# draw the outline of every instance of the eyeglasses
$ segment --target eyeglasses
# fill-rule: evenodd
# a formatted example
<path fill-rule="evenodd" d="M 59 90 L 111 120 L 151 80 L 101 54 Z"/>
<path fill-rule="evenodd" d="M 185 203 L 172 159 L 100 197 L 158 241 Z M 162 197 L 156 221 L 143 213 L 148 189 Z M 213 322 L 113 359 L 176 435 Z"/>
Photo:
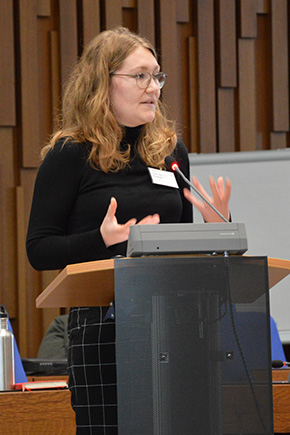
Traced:
<path fill-rule="evenodd" d="M 149 72 L 139 72 L 141 73 L 133 74 L 112 73 L 110 73 L 110 76 L 126 76 L 135 78 L 137 86 L 141 89 L 147 89 L 149 86 L 153 77 L 154 81 L 158 84 L 160 89 L 162 88 L 166 80 L 167 74 L 160 72 L 153 74 Z"/>

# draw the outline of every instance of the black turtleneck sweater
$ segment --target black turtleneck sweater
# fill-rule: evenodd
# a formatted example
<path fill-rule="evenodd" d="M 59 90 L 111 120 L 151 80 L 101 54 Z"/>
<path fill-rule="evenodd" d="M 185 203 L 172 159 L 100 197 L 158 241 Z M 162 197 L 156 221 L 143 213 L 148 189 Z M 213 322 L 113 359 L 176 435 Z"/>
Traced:
<path fill-rule="evenodd" d="M 100 232 L 100 227 L 109 205 L 112 195 L 116 198 L 118 206 L 116 216 L 119 223 L 124 223 L 133 217 L 139 220 L 150 214 L 159 213 L 161 223 L 192 222 L 192 207 L 183 196 L 182 190 L 185 186 L 182 180 L 176 176 L 180 189 L 172 188 L 158 185 L 152 183 L 146 164 L 140 158 L 136 150 L 136 143 L 142 127 L 126 128 L 126 133 L 121 145 L 131 144 L 131 157 L 130 166 L 124 171 L 104 173 L 91 167 L 87 160 L 89 153 L 89 144 L 77 144 L 67 141 L 64 146 L 62 140 L 48 153 L 39 169 L 35 185 L 27 238 L 27 253 L 30 262 L 35 269 L 40 270 L 60 269 L 69 264 L 110 258 L 118 254 L 126 256 L 126 242 L 106 248 Z M 179 139 L 176 148 L 173 154 L 178 162 L 182 171 L 189 176 L 189 163 L 186 147 Z"/>

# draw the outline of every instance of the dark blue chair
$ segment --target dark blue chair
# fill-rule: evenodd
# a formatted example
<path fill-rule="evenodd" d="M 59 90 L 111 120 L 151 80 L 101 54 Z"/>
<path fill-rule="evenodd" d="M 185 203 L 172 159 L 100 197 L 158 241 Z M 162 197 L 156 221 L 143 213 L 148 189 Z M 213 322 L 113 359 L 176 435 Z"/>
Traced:
<path fill-rule="evenodd" d="M 222 382 L 227 383 L 248 383 L 250 377 L 255 381 L 260 382 L 266 382 L 269 357 L 268 352 L 268 341 L 267 328 L 268 324 L 266 315 L 262 312 L 240 312 L 236 311 L 234 306 L 234 319 L 235 326 L 234 328 L 229 311 L 220 323 L 220 348 L 223 353 L 229 352 L 231 358 L 225 358 L 221 365 L 221 372 Z M 285 361 L 285 355 L 274 318 L 270 317 L 271 360 L 280 360 Z"/>

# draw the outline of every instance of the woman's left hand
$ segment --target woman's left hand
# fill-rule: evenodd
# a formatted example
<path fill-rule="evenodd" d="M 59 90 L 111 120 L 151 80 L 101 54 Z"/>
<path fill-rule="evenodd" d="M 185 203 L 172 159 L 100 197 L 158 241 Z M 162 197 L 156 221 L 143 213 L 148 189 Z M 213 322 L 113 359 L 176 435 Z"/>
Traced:
<path fill-rule="evenodd" d="M 231 191 L 231 181 L 227 178 L 224 185 L 223 177 L 219 177 L 216 183 L 212 176 L 209 177 L 209 182 L 212 194 L 212 197 L 210 197 L 199 182 L 195 176 L 192 180 L 194 185 L 201 194 L 229 221 L 230 216 L 229 209 L 229 202 Z M 224 222 L 211 208 L 206 202 L 198 199 L 186 188 L 184 190 L 184 195 L 188 201 L 189 201 L 199 210 L 202 215 L 205 222 Z"/>

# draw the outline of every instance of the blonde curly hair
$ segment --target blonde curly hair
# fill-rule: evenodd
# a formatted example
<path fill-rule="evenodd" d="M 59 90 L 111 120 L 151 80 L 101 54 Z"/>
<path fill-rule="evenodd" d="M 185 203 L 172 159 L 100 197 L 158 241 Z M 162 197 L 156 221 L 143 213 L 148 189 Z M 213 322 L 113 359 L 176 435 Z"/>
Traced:
<path fill-rule="evenodd" d="M 123 169 L 130 163 L 130 147 L 125 151 L 120 149 L 120 143 L 124 134 L 124 128 L 119 125 L 113 112 L 109 96 L 110 80 L 110 74 L 118 69 L 131 52 L 140 46 L 148 49 L 157 58 L 155 50 L 149 41 L 123 27 L 102 32 L 86 46 L 81 57 L 72 72 L 66 85 L 62 105 L 62 110 L 57 129 L 53 134 L 48 145 L 43 148 L 41 154 L 43 159 L 47 153 L 60 139 L 71 140 L 76 143 L 90 142 L 91 146 L 89 161 L 92 167 L 107 172 L 114 172 Z M 164 105 L 158 100 L 154 120 L 144 125 L 138 145 L 138 151 L 142 159 L 147 165 L 159 168 L 164 168 L 164 158 L 174 150 L 177 140 L 174 123 L 166 119 Z"/>

